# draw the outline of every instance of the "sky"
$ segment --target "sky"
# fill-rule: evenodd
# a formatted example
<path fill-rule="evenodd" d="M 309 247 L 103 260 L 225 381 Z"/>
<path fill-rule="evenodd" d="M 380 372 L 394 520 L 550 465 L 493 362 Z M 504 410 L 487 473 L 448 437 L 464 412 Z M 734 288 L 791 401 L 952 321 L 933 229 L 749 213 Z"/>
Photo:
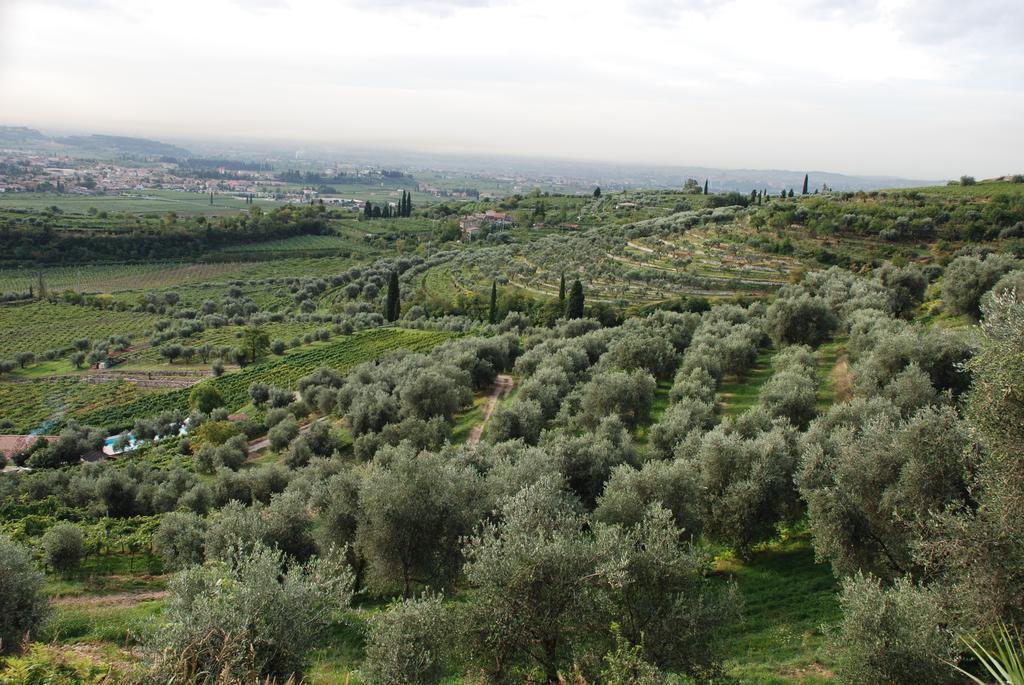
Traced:
<path fill-rule="evenodd" d="M 0 0 L 0 124 L 154 137 L 261 138 L 431 152 L 497 154 L 666 165 L 811 170 L 938 179 L 968 174 L 983 178 L 1024 171 L 1024 0 L 389 0 L 131 0 Z"/>

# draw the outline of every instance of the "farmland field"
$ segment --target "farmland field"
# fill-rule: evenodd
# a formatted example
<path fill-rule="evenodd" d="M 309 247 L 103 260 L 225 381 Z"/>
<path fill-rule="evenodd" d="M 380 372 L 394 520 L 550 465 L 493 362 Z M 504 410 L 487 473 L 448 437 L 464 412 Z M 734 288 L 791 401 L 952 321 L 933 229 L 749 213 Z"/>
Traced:
<path fill-rule="evenodd" d="M 45 267 L 34 269 L 0 268 L 0 292 L 27 292 L 29 287 L 37 287 L 41 273 L 45 284 L 50 291 L 71 290 L 86 293 L 110 293 L 171 287 L 186 284 L 213 283 L 239 279 L 270 278 L 298 274 L 317 275 L 335 273 L 348 267 L 353 261 L 347 258 L 334 256 L 330 257 L 295 257 L 265 261 L 231 261 L 200 263 L 163 263 L 71 266 L 67 267 Z"/>
<path fill-rule="evenodd" d="M 61 377 L 13 383 L 0 383 L 0 420 L 12 421 L 14 433 L 27 433 L 31 431 L 48 432 L 58 428 L 69 420 L 111 404 L 128 402 L 143 397 L 150 392 L 132 383 L 121 381 L 112 381 L 96 383 L 79 378 Z"/>
<path fill-rule="evenodd" d="M 126 212 L 140 214 L 162 214 L 168 212 L 184 214 L 233 214 L 249 208 L 244 199 L 215 193 L 212 206 L 208 194 L 178 191 L 148 189 L 117 195 L 75 195 L 48 193 L 0 193 L 0 210 L 6 207 L 40 209 L 55 206 L 65 212 L 84 213 L 91 208 L 109 212 Z M 268 208 L 278 204 L 270 200 L 257 199 L 259 204 Z"/>
<path fill-rule="evenodd" d="M 126 335 L 138 338 L 151 329 L 159 317 L 144 313 L 114 311 L 61 303 L 39 301 L 28 304 L 0 306 L 0 318 L 4 322 L 0 332 L 0 358 L 8 358 L 22 351 L 32 352 L 38 356 L 49 350 L 59 350 L 82 338 L 95 339 Z"/>
<path fill-rule="evenodd" d="M 450 333 L 389 328 L 381 328 L 362 332 L 290 351 L 281 357 L 272 357 L 236 372 L 209 381 L 220 393 L 227 408 L 233 410 L 247 404 L 249 386 L 255 382 L 264 382 L 287 388 L 293 387 L 298 379 L 324 366 L 344 371 L 357 364 L 375 359 L 393 350 L 425 351 L 451 337 Z M 187 410 L 188 389 L 150 395 L 123 403 L 114 403 L 83 414 L 82 420 L 89 423 L 111 427 L 128 427 L 136 416 L 149 416 L 168 409 Z"/>

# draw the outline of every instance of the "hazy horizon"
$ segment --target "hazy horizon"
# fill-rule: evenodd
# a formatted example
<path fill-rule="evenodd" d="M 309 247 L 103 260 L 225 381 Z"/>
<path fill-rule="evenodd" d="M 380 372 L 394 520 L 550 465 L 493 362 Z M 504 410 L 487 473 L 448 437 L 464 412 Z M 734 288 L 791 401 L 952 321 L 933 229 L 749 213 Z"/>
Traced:
<path fill-rule="evenodd" d="M 603 4 L 599 10 L 578 2 L 451 0 L 320 3 L 299 1 L 130 3 L 96 0 L 12 1 L 0 7 L 0 92 L 4 92 L 3 124 L 178 140 L 254 141 L 473 156 L 503 156 L 637 166 L 807 170 L 920 179 L 952 178 L 964 173 L 986 178 L 1021 171 L 1019 150 L 1024 149 L 1023 4 L 1005 0 L 965 4 L 908 0 L 803 0 L 781 3 L 634 0 Z"/>

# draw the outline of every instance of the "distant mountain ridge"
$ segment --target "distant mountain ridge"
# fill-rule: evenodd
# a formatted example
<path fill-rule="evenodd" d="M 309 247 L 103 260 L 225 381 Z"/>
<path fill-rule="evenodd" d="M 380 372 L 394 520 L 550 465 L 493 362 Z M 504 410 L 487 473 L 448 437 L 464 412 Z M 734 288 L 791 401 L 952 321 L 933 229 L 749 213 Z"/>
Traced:
<path fill-rule="evenodd" d="M 755 190 L 765 190 L 776 195 L 783 191 L 801 192 L 806 172 L 810 192 L 827 187 L 836 191 L 853 191 L 916 187 L 943 184 L 941 180 L 923 180 L 881 175 L 855 175 L 821 171 L 803 171 L 776 169 L 731 169 L 697 166 L 659 166 L 639 164 L 524 158 L 496 155 L 464 155 L 378 149 L 374 150 L 324 145 L 306 158 L 329 163 L 365 163 L 412 172 L 427 170 L 486 175 L 493 178 L 522 177 L 534 182 L 544 179 L 565 179 L 568 192 L 599 186 L 607 190 L 651 188 L 681 188 L 688 178 L 695 178 L 701 186 L 707 179 L 710 192 L 740 192 L 745 194 Z M 55 137 L 27 127 L 0 126 L 0 147 L 43 150 L 56 153 L 72 151 L 91 156 L 163 157 L 183 160 L 200 155 L 235 158 L 241 161 L 286 161 L 296 158 L 295 149 L 287 143 L 277 142 L 263 144 L 234 142 L 230 144 L 183 140 L 180 145 L 143 138 L 98 134 Z"/>
<path fill-rule="evenodd" d="M 26 127 L 0 126 L 0 147 L 38 149 L 54 152 L 67 151 L 66 148 L 71 148 L 78 152 L 97 155 L 186 158 L 192 155 L 190 151 L 180 146 L 144 138 L 98 134 L 61 136 L 48 136 L 35 129 Z"/>

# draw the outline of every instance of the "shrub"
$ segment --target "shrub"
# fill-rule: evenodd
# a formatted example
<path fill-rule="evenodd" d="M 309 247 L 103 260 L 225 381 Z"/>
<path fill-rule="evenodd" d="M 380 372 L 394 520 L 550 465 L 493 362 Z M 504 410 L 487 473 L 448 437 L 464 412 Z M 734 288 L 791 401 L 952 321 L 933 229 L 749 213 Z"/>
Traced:
<path fill-rule="evenodd" d="M 193 388 L 189 396 L 189 405 L 192 410 L 198 411 L 207 414 L 219 407 L 223 406 L 224 401 L 219 391 L 211 383 L 200 383 Z"/>
<path fill-rule="evenodd" d="M 517 401 L 500 404 L 493 413 L 487 425 L 487 440 L 494 443 L 520 438 L 530 445 L 536 443 L 544 424 L 543 412 L 539 403 L 532 400 L 521 399 Z"/>
<path fill-rule="evenodd" d="M 838 322 L 827 302 L 820 298 L 804 294 L 793 297 L 780 297 L 768 309 L 766 315 L 767 330 L 777 344 L 805 344 L 814 346 L 827 339 L 838 326 Z"/>
<path fill-rule="evenodd" d="M 426 596 L 419 599 L 407 600 L 394 604 L 385 611 L 377 613 L 370 619 L 367 639 L 366 660 L 363 667 L 371 682 L 399 685 L 434 685 L 443 681 L 448 673 L 447 661 L 452 631 L 455 626 L 446 611 L 440 596 Z"/>
<path fill-rule="evenodd" d="M 68 573 L 77 569 L 81 562 L 84 544 L 84 538 L 80 528 L 74 524 L 65 522 L 54 525 L 45 533 L 42 539 L 42 545 L 47 563 L 55 571 L 59 573 Z"/>
<path fill-rule="evenodd" d="M 299 434 L 299 426 L 295 417 L 290 414 L 277 423 L 269 430 L 267 435 L 271 448 L 277 451 L 285 449 Z"/>
<path fill-rule="evenodd" d="M 319 644 L 330 624 L 332 612 L 348 603 L 351 597 L 352 578 L 350 572 L 332 559 L 321 559 L 304 566 L 295 564 L 286 566 L 280 552 L 260 546 L 237 558 L 234 567 L 221 563 L 192 567 L 182 572 L 172 580 L 164 627 L 151 640 L 151 648 L 157 652 L 155 676 L 165 682 L 254 682 L 264 679 L 286 680 L 290 678 L 301 680 L 307 654 Z"/>
<path fill-rule="evenodd" d="M 953 669 L 947 663 L 955 658 L 952 636 L 941 627 L 946 623 L 933 592 L 915 585 L 905 578 L 898 579 L 892 588 L 886 589 L 874 577 L 859 575 L 844 581 L 840 600 L 843 610 L 843 619 L 832 641 L 832 650 L 836 659 L 836 670 L 841 682 L 853 685 L 874 685 L 879 682 L 897 685 L 937 684 L 957 682 Z"/>
<path fill-rule="evenodd" d="M 204 520 L 193 512 L 170 512 L 163 516 L 153 538 L 154 545 L 169 569 L 180 569 L 190 565 L 202 563 L 204 555 L 204 542 L 206 527 Z"/>
<path fill-rule="evenodd" d="M 0 535 L 0 654 L 14 653 L 20 649 L 26 637 L 31 638 L 44 623 L 49 613 L 48 601 L 42 590 L 44 577 L 34 566 L 27 550 L 6 536 Z"/>

